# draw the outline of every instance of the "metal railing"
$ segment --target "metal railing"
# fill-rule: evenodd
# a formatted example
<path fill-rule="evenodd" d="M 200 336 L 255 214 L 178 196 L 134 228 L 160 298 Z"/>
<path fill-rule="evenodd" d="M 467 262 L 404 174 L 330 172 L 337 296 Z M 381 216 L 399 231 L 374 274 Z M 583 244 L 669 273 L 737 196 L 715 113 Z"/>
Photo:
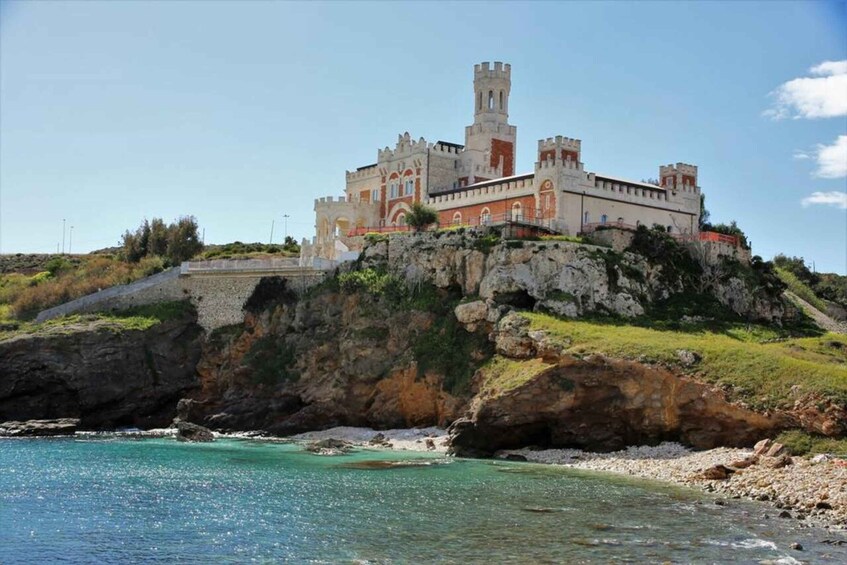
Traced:
<path fill-rule="evenodd" d="M 694 241 L 717 242 L 723 243 L 735 246 L 739 246 L 739 239 L 737 236 L 722 234 L 716 232 L 706 231 L 702 231 L 695 235 L 688 233 L 670 233 L 671 236 L 677 239 L 685 241 Z M 616 221 L 617 222 L 600 222 L 584 224 L 581 229 L 581 233 L 586 234 L 592 233 L 600 229 L 615 228 L 633 231 L 637 230 L 639 226 Z"/>

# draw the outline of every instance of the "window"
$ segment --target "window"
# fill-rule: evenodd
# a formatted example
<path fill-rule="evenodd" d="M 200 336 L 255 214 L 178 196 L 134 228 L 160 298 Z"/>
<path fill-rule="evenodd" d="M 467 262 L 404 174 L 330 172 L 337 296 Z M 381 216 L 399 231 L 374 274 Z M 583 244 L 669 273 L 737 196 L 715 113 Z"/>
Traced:
<path fill-rule="evenodd" d="M 398 225 L 403 226 L 407 225 L 406 224 L 406 218 L 405 214 L 401 214 L 398 218 Z"/>
<path fill-rule="evenodd" d="M 584 211 L 583 222 L 584 224 L 588 224 L 589 222 L 589 213 L 587 210 L 585 213 Z"/>
<path fill-rule="evenodd" d="M 406 195 L 410 195 L 414 194 L 414 180 L 409 178 L 406 182 L 405 193 Z"/>
<path fill-rule="evenodd" d="M 504 108 L 504 92 L 502 91 L 500 91 L 499 100 L 499 106 L 500 110 L 503 110 Z"/>
<path fill-rule="evenodd" d="M 667 226 L 667 231 L 668 233 L 672 233 L 672 226 L 670 225 Z"/>
<path fill-rule="evenodd" d="M 397 196 L 398 187 L 397 183 L 391 183 L 390 186 L 390 198 L 396 198 Z"/>
<path fill-rule="evenodd" d="M 483 94 L 481 90 L 478 95 L 478 110 L 482 110 L 482 98 Z"/>
<path fill-rule="evenodd" d="M 490 209 L 486 207 L 482 210 L 481 215 L 481 222 L 482 224 L 486 224 L 490 222 L 491 218 L 491 216 Z"/>
<path fill-rule="evenodd" d="M 457 225 L 461 224 L 462 220 L 462 218 L 461 213 L 457 211 L 458 212 L 455 212 L 452 219 L 452 224 Z"/>
<path fill-rule="evenodd" d="M 378 202 L 379 200 L 379 190 L 374 188 L 371 192 L 371 198 L 372 202 Z"/>
<path fill-rule="evenodd" d="M 617 223 L 619 224 L 623 224 L 623 217 L 618 217 L 617 219 Z"/>
<path fill-rule="evenodd" d="M 600 223 L 604 225 L 607 223 L 607 216 L 606 214 L 602 214 L 600 219 Z"/>
<path fill-rule="evenodd" d="M 489 91 L 488 96 L 488 109 L 490 110 L 494 109 L 494 96 L 493 91 Z"/>
<path fill-rule="evenodd" d="M 520 202 L 515 202 L 512 206 L 512 221 L 518 221 L 522 220 L 522 208 Z"/>

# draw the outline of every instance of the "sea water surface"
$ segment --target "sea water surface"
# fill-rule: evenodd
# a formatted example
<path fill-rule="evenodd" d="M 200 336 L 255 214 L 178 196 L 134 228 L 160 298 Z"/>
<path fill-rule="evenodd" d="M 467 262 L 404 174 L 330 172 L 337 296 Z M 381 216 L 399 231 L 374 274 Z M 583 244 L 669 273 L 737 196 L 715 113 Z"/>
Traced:
<path fill-rule="evenodd" d="M 184 444 L 171 439 L 76 439 L 0 440 L 0 563 L 246 562 L 487 562 L 769 562 L 847 562 L 847 548 L 822 543 L 835 534 L 798 527 L 793 520 L 779 519 L 771 508 L 735 500 L 718 507 L 712 497 L 690 490 L 654 482 L 524 463 L 452 459 L 425 453 L 360 450 L 344 456 L 319 456 L 304 451 L 302 445 L 244 440 L 221 440 L 208 444 Z M 804 551 L 790 550 L 791 542 L 802 543 Z"/>

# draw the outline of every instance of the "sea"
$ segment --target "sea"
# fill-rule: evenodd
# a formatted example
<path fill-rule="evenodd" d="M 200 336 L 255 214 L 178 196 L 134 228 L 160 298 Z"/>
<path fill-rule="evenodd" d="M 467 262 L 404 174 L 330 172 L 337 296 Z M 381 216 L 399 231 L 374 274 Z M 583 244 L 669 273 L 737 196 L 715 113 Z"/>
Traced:
<path fill-rule="evenodd" d="M 309 453 L 302 444 L 242 439 L 220 439 L 212 443 L 181 443 L 171 439 L 134 439 L 123 437 L 75 437 L 67 438 L 0 439 L 0 563 L 421 563 L 847 563 L 847 545 L 837 545 L 846 536 L 801 526 L 797 520 L 778 517 L 778 510 L 757 503 L 731 499 L 717 505 L 715 496 L 659 482 L 522 462 L 458 459 L 430 453 L 360 449 L 344 455 L 328 456 Z"/>

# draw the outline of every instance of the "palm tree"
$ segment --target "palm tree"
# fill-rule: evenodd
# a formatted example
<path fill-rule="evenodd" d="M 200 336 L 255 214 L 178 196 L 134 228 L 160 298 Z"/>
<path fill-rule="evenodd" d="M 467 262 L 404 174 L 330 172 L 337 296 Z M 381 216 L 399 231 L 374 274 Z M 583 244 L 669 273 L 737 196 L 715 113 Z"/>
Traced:
<path fill-rule="evenodd" d="M 438 222 L 438 212 L 434 209 L 425 205 L 419 201 L 411 204 L 410 210 L 406 215 L 406 222 L 409 226 L 413 227 L 416 232 L 422 231 L 430 225 Z"/>

